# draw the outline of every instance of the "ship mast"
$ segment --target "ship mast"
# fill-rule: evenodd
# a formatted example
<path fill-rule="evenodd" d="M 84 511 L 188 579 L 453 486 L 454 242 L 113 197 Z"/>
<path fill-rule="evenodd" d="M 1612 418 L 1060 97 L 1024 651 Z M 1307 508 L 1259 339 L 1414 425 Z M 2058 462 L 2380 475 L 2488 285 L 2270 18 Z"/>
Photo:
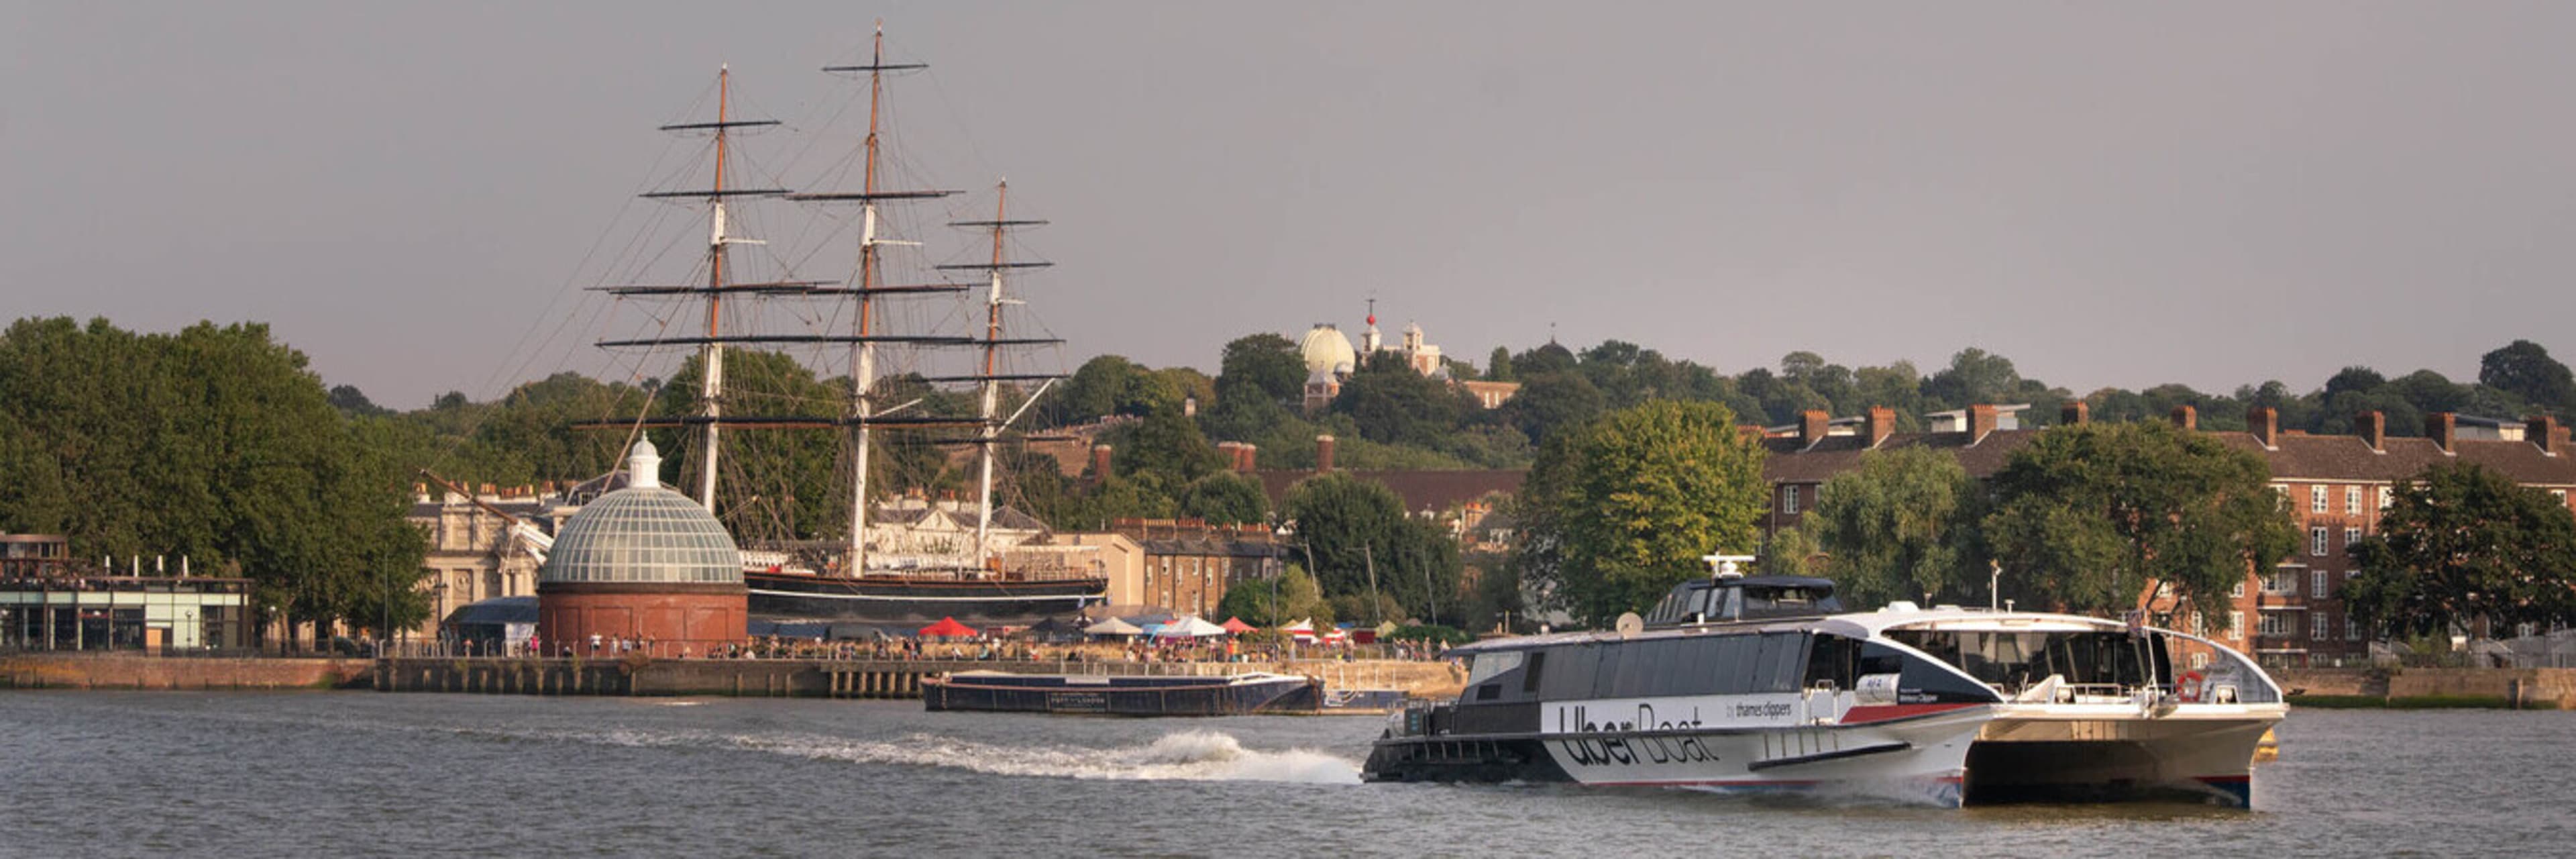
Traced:
<path fill-rule="evenodd" d="M 703 428 L 699 488 L 700 503 L 712 514 L 715 510 L 715 488 L 720 447 L 723 344 L 719 342 L 727 242 L 726 207 L 723 199 L 728 156 L 729 66 L 720 66 L 717 120 L 714 133 L 714 172 L 711 199 L 711 235 L 708 252 L 709 279 L 705 314 L 708 342 L 702 346 L 701 412 L 708 422 Z"/>
<path fill-rule="evenodd" d="M 1002 374 L 999 357 L 1005 347 L 1049 344 L 1059 342 L 1051 338 L 1005 338 L 1003 332 L 1003 306 L 1020 302 L 1006 296 L 1005 273 L 1013 269 L 1042 268 L 1052 264 L 1041 261 L 1010 261 L 1005 256 L 1006 233 L 1014 228 L 1044 225 L 1044 220 L 1014 220 L 1007 218 L 1007 181 L 996 184 L 995 216 L 992 220 L 951 222 L 951 226 L 989 231 L 990 259 L 984 264 L 946 265 L 941 269 L 981 269 L 987 273 L 986 326 L 983 336 L 976 341 L 982 348 L 980 373 L 970 378 L 980 383 L 979 433 L 975 441 L 979 448 L 979 489 L 975 549 L 978 566 L 989 564 L 995 448 L 1002 430 L 1010 420 L 999 414 L 1000 383 L 1009 380 L 1054 382 L 1055 374 Z"/>

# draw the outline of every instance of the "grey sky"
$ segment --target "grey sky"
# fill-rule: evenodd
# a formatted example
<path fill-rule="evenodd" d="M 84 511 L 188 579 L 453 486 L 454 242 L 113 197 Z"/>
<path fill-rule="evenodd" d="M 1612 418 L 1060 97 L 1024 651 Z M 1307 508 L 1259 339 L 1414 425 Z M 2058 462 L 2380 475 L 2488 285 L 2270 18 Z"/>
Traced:
<path fill-rule="evenodd" d="M 269 321 L 329 379 L 405 408 L 451 387 L 484 397 L 521 378 L 600 366 L 585 347 L 531 360 L 519 343 L 541 314 L 564 314 L 585 257 L 667 149 L 651 126 L 680 117 L 723 61 L 752 105 L 795 121 L 848 91 L 813 67 L 854 57 L 879 14 L 899 55 L 934 64 L 893 91 L 914 163 L 946 187 L 978 188 L 1007 173 L 1018 210 L 1056 222 L 1026 243 L 1059 266 L 1031 288 L 1072 362 L 1100 351 L 1211 370 L 1226 339 L 1331 320 L 1353 330 L 1372 292 L 1389 333 L 1415 319 L 1451 354 L 1481 362 L 1493 346 L 1622 338 L 1735 373 L 1803 347 L 1850 365 L 1910 358 L 1929 371 L 1969 344 L 2013 357 L 2025 373 L 2078 389 L 2179 381 L 2210 389 L 2277 376 L 2304 391 L 2345 363 L 2473 377 L 2478 354 L 2521 336 L 2575 358 L 2576 291 L 2565 288 L 2576 221 L 2574 4 L 1657 4 L 811 4 L 8 3 L 1 32 L 0 291 L 7 316 L 68 314 L 161 331 L 202 318 Z"/>

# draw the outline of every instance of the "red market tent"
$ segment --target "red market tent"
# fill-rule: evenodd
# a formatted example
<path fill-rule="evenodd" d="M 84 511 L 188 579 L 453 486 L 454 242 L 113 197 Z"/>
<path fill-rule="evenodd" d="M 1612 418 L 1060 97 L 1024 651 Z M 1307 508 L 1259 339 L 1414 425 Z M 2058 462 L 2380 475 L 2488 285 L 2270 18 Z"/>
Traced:
<path fill-rule="evenodd" d="M 941 621 L 920 629 L 917 634 L 924 637 L 951 638 L 961 638 L 975 636 L 978 631 L 957 621 L 952 617 L 944 617 Z"/>
<path fill-rule="evenodd" d="M 1230 634 L 1239 634 L 1252 631 L 1256 628 L 1242 621 L 1237 617 L 1230 617 L 1221 627 Z"/>

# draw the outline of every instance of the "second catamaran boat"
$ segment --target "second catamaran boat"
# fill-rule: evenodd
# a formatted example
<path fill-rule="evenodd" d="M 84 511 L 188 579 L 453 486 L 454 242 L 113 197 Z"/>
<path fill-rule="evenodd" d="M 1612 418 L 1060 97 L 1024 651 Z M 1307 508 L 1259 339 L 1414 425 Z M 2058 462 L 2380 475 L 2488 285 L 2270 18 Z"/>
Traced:
<path fill-rule="evenodd" d="M 2197 635 L 2078 616 L 1894 604 L 1878 612 L 1842 612 L 1827 579 L 1732 575 L 1737 558 L 1712 558 L 1722 573 L 1680 585 L 1646 618 L 1627 617 L 1616 632 L 1582 632 L 1491 640 L 1450 651 L 1472 659 L 1467 687 L 1456 701 L 1408 709 L 1374 745 L 1363 774 L 1371 781 L 1548 781 L 1725 789 L 1802 789 L 1837 785 L 1892 791 L 1942 804 L 2030 799 L 2093 800 L 2188 795 L 2241 806 L 2251 804 L 2251 764 L 2261 739 L 2288 711 L 2278 685 L 2243 654 Z"/>

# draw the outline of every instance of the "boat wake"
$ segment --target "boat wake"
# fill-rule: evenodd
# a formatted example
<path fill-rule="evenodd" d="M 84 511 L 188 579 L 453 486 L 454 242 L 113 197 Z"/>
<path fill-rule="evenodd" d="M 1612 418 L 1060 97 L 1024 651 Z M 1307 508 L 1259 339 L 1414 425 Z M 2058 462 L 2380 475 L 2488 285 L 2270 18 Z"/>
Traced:
<path fill-rule="evenodd" d="M 1233 781 L 1332 784 L 1359 784 L 1359 764 L 1325 752 L 1308 749 L 1269 751 L 1246 748 L 1229 733 L 1199 730 L 1170 733 L 1144 745 L 1108 748 L 998 745 L 918 732 L 892 740 L 862 740 L 806 734 L 764 735 L 615 730 L 589 736 L 591 740 L 632 747 L 714 746 L 813 759 L 856 763 L 949 768 L 1005 776 L 1144 781 Z"/>

